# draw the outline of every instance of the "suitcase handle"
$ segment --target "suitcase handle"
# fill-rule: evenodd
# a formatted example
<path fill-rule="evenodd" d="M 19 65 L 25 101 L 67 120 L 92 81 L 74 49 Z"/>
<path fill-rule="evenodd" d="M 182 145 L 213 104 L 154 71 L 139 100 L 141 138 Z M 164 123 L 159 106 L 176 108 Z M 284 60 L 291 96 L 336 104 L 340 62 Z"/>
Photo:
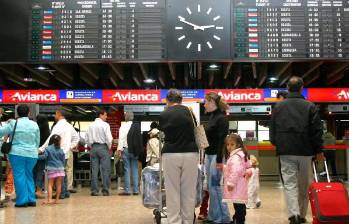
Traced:
<path fill-rule="evenodd" d="M 313 159 L 312 163 L 313 169 L 315 179 L 315 183 L 316 181 L 318 184 L 318 180 L 316 168 L 315 162 Z M 331 183 L 329 182 L 331 182 L 330 179 L 329 175 L 328 168 L 326 160 L 324 160 L 326 174 L 327 178 L 327 182 Z"/>

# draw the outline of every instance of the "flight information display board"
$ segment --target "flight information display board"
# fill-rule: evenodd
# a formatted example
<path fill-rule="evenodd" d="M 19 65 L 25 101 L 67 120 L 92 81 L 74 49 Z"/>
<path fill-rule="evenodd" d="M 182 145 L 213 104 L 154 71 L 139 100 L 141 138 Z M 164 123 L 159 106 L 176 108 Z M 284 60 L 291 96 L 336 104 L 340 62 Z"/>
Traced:
<path fill-rule="evenodd" d="M 231 5 L 232 16 L 233 44 L 232 51 L 233 58 L 242 59 L 291 59 L 344 58 L 348 58 L 349 38 L 349 5 L 348 1 L 340 0 L 233 0 Z"/>
<path fill-rule="evenodd" d="M 44 60 L 48 61 L 96 59 L 109 60 L 160 60 L 166 57 L 165 36 L 165 12 L 166 6 L 164 0 L 155 0 L 151 1 L 139 0 L 126 1 L 120 0 L 64 0 L 58 1 L 40 0 L 32 2 L 32 6 L 30 30 L 30 40 L 31 46 L 29 55 L 31 60 L 36 61 Z"/>

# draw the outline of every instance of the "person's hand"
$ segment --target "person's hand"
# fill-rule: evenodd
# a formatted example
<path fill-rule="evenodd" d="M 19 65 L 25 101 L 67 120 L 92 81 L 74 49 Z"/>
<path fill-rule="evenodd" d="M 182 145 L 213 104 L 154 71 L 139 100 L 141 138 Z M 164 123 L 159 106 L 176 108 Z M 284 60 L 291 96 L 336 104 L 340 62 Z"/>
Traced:
<path fill-rule="evenodd" d="M 324 161 L 326 159 L 323 152 L 316 154 L 316 160 L 319 161 Z"/>
<path fill-rule="evenodd" d="M 223 171 L 224 165 L 223 163 L 217 163 L 216 165 L 216 169 L 220 171 Z"/>
<path fill-rule="evenodd" d="M 230 185 L 229 184 L 227 188 L 229 192 L 230 191 L 233 191 L 234 189 L 234 187 Z"/>

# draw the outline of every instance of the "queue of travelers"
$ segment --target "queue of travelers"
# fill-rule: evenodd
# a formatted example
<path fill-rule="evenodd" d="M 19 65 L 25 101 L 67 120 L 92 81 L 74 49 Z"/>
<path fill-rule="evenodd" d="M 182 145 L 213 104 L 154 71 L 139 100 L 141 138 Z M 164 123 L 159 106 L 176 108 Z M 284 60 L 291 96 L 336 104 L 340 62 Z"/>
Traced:
<path fill-rule="evenodd" d="M 221 95 L 211 92 L 206 95 L 204 107 L 209 119 L 205 127 L 205 133 L 210 147 L 202 149 L 197 146 L 194 129 L 199 125 L 192 110 L 182 104 L 183 98 L 179 90 L 170 89 L 166 97 L 166 107 L 159 117 L 159 122 L 151 123 L 151 130 L 145 133 L 146 138 L 142 137 L 140 122 L 135 120 L 133 112 L 125 111 L 125 122 L 121 124 L 116 154 L 124 160 L 124 191 L 118 195 L 127 196 L 139 194 L 139 171 L 138 160 L 142 157 L 147 167 L 157 164 L 162 156 L 165 185 L 168 223 L 175 224 L 193 224 L 195 209 L 195 200 L 197 181 L 203 181 L 194 177 L 198 175 L 199 150 L 205 150 L 204 170 L 207 181 L 200 208 L 198 219 L 210 223 L 225 223 L 244 224 L 246 219 L 246 209 L 255 209 L 262 205 L 258 194 L 259 188 L 259 171 L 257 158 L 248 153 L 241 137 L 235 133 L 230 133 L 227 116 L 229 107 Z M 56 123 L 50 132 L 47 116 L 39 115 L 36 123 L 28 118 L 29 110 L 28 105 L 18 105 L 17 110 L 18 117 L 14 120 L 10 120 L 0 127 L 0 136 L 7 136 L 12 142 L 12 147 L 8 156 L 8 188 L 11 188 L 12 174 L 16 196 L 15 207 L 36 206 L 36 198 L 43 198 L 43 176 L 46 168 L 48 181 L 48 197 L 45 203 L 49 205 L 57 203 L 59 199 L 69 198 L 73 190 L 72 152 L 79 142 L 79 135 L 66 118 L 64 110 L 57 110 L 55 114 Z M 293 76 L 287 84 L 288 94 L 279 94 L 280 100 L 273 109 L 270 125 L 270 140 L 276 147 L 276 151 L 279 158 L 290 224 L 304 223 L 308 205 L 307 189 L 312 179 L 311 163 L 314 156 L 319 160 L 325 159 L 322 149 L 323 135 L 322 126 L 317 107 L 302 97 L 303 80 L 299 77 Z M 90 147 L 91 169 L 91 196 L 100 196 L 98 172 L 102 174 L 102 196 L 110 196 L 111 162 L 113 137 L 107 119 L 107 110 L 99 110 L 95 121 L 89 125 L 86 135 L 86 144 Z M 159 148 L 160 142 L 159 137 L 160 131 L 165 134 L 163 149 Z M 54 187 L 57 195 L 52 195 Z M 235 212 L 231 217 L 232 206 Z"/>

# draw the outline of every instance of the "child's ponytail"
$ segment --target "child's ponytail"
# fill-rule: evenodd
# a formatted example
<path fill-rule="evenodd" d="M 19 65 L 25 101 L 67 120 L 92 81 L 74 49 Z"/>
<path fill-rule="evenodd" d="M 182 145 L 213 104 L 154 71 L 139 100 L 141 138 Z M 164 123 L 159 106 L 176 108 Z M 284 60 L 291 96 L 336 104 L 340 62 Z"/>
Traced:
<path fill-rule="evenodd" d="M 60 145 L 61 139 L 61 137 L 59 135 L 55 134 L 51 136 L 49 143 L 49 145 L 52 145 L 53 144 L 57 149 L 61 147 Z"/>

